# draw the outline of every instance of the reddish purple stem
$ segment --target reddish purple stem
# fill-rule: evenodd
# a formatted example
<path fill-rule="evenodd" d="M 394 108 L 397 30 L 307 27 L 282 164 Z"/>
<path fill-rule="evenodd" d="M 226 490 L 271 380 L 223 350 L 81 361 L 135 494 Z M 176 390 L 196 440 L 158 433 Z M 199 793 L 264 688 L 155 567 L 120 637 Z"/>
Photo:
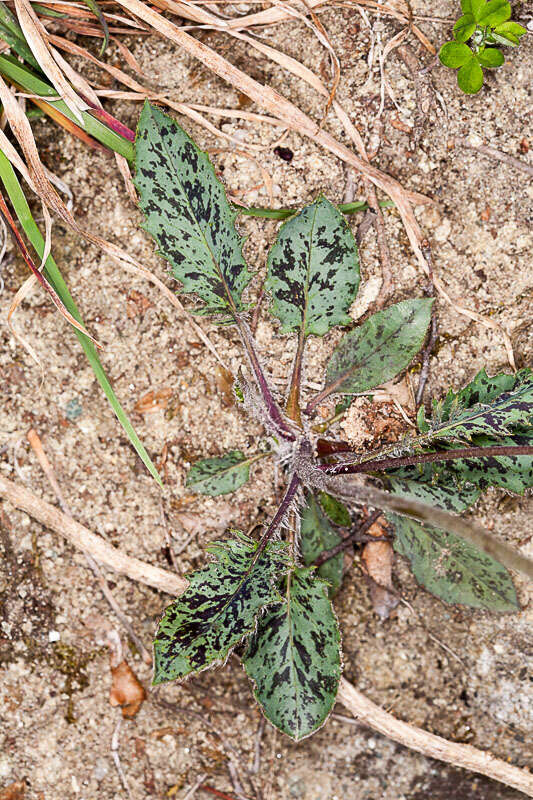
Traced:
<path fill-rule="evenodd" d="M 396 468 L 434 462 L 460 459 L 485 458 L 493 456 L 508 456 L 533 455 L 533 446 L 523 445 L 514 446 L 497 446 L 462 448 L 446 451 L 427 453 L 422 453 L 412 456 L 378 459 L 357 463 L 344 463 L 320 465 L 318 469 L 330 475 L 365 473 L 377 471 L 383 471 Z"/>

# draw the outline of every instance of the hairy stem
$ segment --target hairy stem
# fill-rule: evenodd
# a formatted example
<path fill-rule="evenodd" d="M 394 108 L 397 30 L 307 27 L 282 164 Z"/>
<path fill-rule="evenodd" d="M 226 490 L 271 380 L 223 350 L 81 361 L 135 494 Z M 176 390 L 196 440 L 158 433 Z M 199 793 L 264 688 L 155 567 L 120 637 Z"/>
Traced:
<path fill-rule="evenodd" d="M 282 523 L 299 488 L 301 481 L 297 473 L 294 473 L 278 508 L 274 516 L 264 532 L 258 547 L 255 553 L 251 567 L 255 564 L 269 541 L 275 533 Z"/>
<path fill-rule="evenodd" d="M 313 415 L 317 406 L 331 394 L 337 391 L 342 383 L 346 380 L 346 376 L 343 375 L 331 384 L 324 387 L 315 397 L 310 400 L 305 409 L 305 413 L 308 417 Z"/>
<path fill-rule="evenodd" d="M 521 572 L 533 581 L 533 561 L 503 542 L 495 538 L 478 524 L 416 500 L 399 496 L 371 487 L 340 480 L 338 476 L 327 481 L 326 486 L 327 491 L 348 501 L 369 504 L 377 508 L 385 509 L 425 524 L 456 534 L 494 558 L 506 567 Z"/>
<path fill-rule="evenodd" d="M 281 437 L 292 442 L 296 439 L 294 434 L 285 420 L 279 407 L 274 399 L 258 358 L 254 343 L 253 337 L 247 324 L 236 312 L 233 316 L 247 355 L 251 369 L 264 402 L 269 417 Z"/>
<path fill-rule="evenodd" d="M 533 456 L 533 446 L 525 445 L 514 445 L 512 446 L 496 446 L 461 448 L 430 453 L 421 453 L 411 456 L 378 459 L 357 463 L 346 463 L 321 465 L 317 468 L 330 475 L 366 473 L 378 471 L 384 471 L 401 467 L 444 461 L 462 459 L 485 458 L 497 456 Z"/>

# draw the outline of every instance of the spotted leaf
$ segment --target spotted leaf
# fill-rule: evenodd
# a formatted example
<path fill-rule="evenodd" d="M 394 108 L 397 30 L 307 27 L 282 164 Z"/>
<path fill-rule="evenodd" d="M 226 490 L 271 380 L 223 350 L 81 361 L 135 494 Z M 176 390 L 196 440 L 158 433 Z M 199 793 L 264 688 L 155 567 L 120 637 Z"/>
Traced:
<path fill-rule="evenodd" d="M 453 475 L 449 474 L 445 469 L 437 475 L 433 472 L 431 464 L 417 466 L 386 472 L 392 493 L 406 497 L 410 497 L 423 503 L 432 504 L 451 512 L 460 513 L 475 502 L 481 494 L 480 489 L 469 483 L 459 486 Z"/>
<path fill-rule="evenodd" d="M 257 616 L 267 606 L 280 601 L 281 597 L 274 585 L 287 568 L 286 544 L 279 542 L 270 543 L 253 563 L 258 543 L 238 532 L 236 538 L 213 544 L 207 549 L 217 558 L 209 566 L 188 576 L 190 584 L 186 592 L 167 608 L 159 625 L 154 643 L 154 684 L 183 678 L 187 675 L 224 662 L 231 650 L 255 629 Z"/>
<path fill-rule="evenodd" d="M 341 213 L 325 197 L 319 197 L 316 201 L 291 218 L 281 226 L 276 240 L 268 256 L 268 272 L 265 286 L 272 296 L 271 313 L 281 321 L 283 332 L 302 331 L 305 336 L 312 334 L 322 336 L 335 325 L 344 325 L 352 322 L 347 312 L 356 295 L 359 283 L 359 271 L 357 249 L 353 235 Z"/>
<path fill-rule="evenodd" d="M 266 716 L 275 727 L 298 742 L 317 730 L 325 721 L 334 705 L 341 673 L 339 629 L 324 582 L 314 577 L 312 569 L 300 568 L 291 573 L 284 602 L 270 609 L 260 618 L 257 630 L 251 640 L 244 657 L 244 668 L 255 685 L 255 695 Z"/>
<path fill-rule="evenodd" d="M 426 437 L 446 441 L 470 441 L 474 435 L 484 435 L 495 438 L 508 436 L 518 429 L 523 433 L 533 428 L 533 370 L 523 369 L 513 375 L 501 373 L 491 379 L 483 369 L 471 383 L 457 393 L 451 389 L 442 401 L 433 403 L 433 412 L 431 421 L 421 419 L 422 425 L 427 429 Z"/>
<path fill-rule="evenodd" d="M 493 558 L 454 534 L 416 522 L 405 517 L 396 516 L 394 550 L 408 558 L 414 575 L 418 582 L 431 593 L 449 604 L 460 604 L 492 611 L 517 611 L 518 605 L 515 588 L 507 570 Z"/>
<path fill-rule="evenodd" d="M 245 457 L 241 451 L 234 450 L 221 457 L 217 457 L 200 460 L 192 466 L 187 476 L 186 483 L 187 487 L 200 494 L 215 496 L 231 493 L 247 482 L 249 478 L 250 464 L 257 460 L 257 455 L 250 458 Z"/>
<path fill-rule="evenodd" d="M 386 514 L 395 527 L 394 547 L 397 552 L 409 559 L 414 576 L 420 585 L 447 603 L 460 604 L 492 611 L 515 611 L 518 605 L 514 586 L 508 571 L 493 558 L 454 534 L 395 514 Z M 435 483 L 425 483 L 408 480 L 392 479 L 391 488 L 394 493 L 425 502 L 431 502 L 438 507 L 457 512 L 463 511 L 475 501 L 481 492 L 476 487 L 468 486 L 459 491 L 448 478 Z"/>
<path fill-rule="evenodd" d="M 170 262 L 174 276 L 183 284 L 183 291 L 194 293 L 206 303 L 200 313 L 213 314 L 243 310 L 242 293 L 252 277 L 241 254 L 243 241 L 235 227 L 236 212 L 232 208 L 208 158 L 176 122 L 157 108 L 146 101 L 139 121 L 136 140 L 136 175 L 135 182 L 140 194 L 140 206 L 145 216 L 145 229 L 157 240 L 160 254 Z"/>
<path fill-rule="evenodd" d="M 417 299 L 401 302 L 375 314 L 356 328 L 345 335 L 334 352 L 328 364 L 326 376 L 326 389 L 321 393 L 322 397 L 332 393 L 353 393 L 364 392 L 392 379 L 409 364 L 422 346 L 431 317 L 432 299 Z"/>
<path fill-rule="evenodd" d="M 300 540 L 302 557 L 305 565 L 309 567 L 323 551 L 328 550 L 341 542 L 342 538 L 339 533 L 333 526 L 319 504 L 317 497 L 310 492 L 306 498 L 306 504 L 301 510 Z M 343 569 L 343 554 L 340 553 L 322 564 L 318 569 L 318 575 L 329 583 L 330 597 L 338 590 L 341 584 Z"/>

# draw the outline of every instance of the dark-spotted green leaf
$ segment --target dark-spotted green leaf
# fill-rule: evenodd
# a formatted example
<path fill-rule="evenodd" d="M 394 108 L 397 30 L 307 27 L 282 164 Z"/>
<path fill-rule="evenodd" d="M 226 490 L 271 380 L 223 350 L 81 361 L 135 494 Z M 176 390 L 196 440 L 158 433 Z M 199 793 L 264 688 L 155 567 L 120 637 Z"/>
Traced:
<path fill-rule="evenodd" d="M 432 299 L 416 299 L 401 302 L 375 314 L 354 330 L 345 335 L 334 352 L 329 362 L 326 375 L 327 393 L 355 393 L 367 391 L 393 378 L 410 363 L 422 346 L 431 318 Z"/>
<path fill-rule="evenodd" d="M 459 513 L 463 511 L 475 502 L 481 494 L 481 490 L 472 484 L 466 483 L 459 487 L 457 482 L 452 475 L 443 470 L 438 476 L 433 473 L 432 465 L 425 465 L 421 467 L 411 467 L 398 470 L 387 474 L 389 478 L 391 491 L 395 494 L 405 497 L 410 497 L 421 502 L 434 505 L 450 512 Z"/>
<path fill-rule="evenodd" d="M 348 508 L 336 498 L 324 492 L 320 492 L 318 495 L 318 499 L 323 510 L 331 521 L 336 525 L 342 527 L 349 527 L 351 524 L 351 517 Z"/>
<path fill-rule="evenodd" d="M 395 550 L 409 559 L 414 576 L 420 585 L 439 598 L 450 604 L 460 604 L 492 611 L 517 611 L 518 605 L 515 588 L 507 570 L 495 560 L 456 535 L 416 522 L 405 517 L 395 516 Z"/>
<path fill-rule="evenodd" d="M 288 578 L 289 583 L 284 602 L 269 610 L 259 621 L 257 630 L 244 657 L 244 668 L 255 686 L 254 693 L 266 716 L 275 727 L 298 742 L 316 731 L 326 720 L 335 702 L 341 673 L 339 629 L 331 604 L 327 597 L 325 583 L 314 577 L 312 569 L 296 569 Z"/>
<path fill-rule="evenodd" d="M 472 54 L 472 58 L 462 66 L 459 69 L 457 73 L 457 79 L 459 87 L 465 94 L 476 94 L 481 88 L 483 84 L 483 71 L 479 64 Z"/>
<path fill-rule="evenodd" d="M 203 459 L 195 463 L 191 468 L 187 476 L 186 483 L 187 487 L 200 494 L 215 496 L 231 493 L 248 481 L 250 465 L 263 455 L 247 457 L 240 451 L 234 450 L 221 457 Z"/>
<path fill-rule="evenodd" d="M 493 438 L 510 436 L 518 429 L 523 433 L 533 426 L 533 371 L 529 369 L 522 369 L 512 376 L 502 373 L 490 378 L 484 369 L 464 389 L 457 392 L 450 390 L 443 401 L 433 404 L 433 415 L 426 436 L 443 441 L 467 441 L 476 435 L 485 435 Z"/>
<path fill-rule="evenodd" d="M 309 493 L 306 498 L 306 504 L 301 510 L 300 538 L 302 557 L 305 565 L 310 566 L 321 553 L 334 547 L 342 541 L 340 534 L 332 525 L 320 506 L 317 498 L 313 493 Z M 329 592 L 331 597 L 339 588 L 342 580 L 343 566 L 343 554 L 340 553 L 322 564 L 318 569 L 318 575 L 330 584 Z"/>
<path fill-rule="evenodd" d="M 477 59 L 482 67 L 491 68 L 496 68 L 502 65 L 505 59 L 502 51 L 497 48 L 486 48 L 477 54 Z"/>
<path fill-rule="evenodd" d="M 281 226 L 276 240 L 268 256 L 268 271 L 265 287 L 272 294 L 271 313 L 281 321 L 283 332 L 302 331 L 305 337 L 311 334 L 322 336 L 335 325 L 344 325 L 352 322 L 347 312 L 356 295 L 359 283 L 359 271 L 357 249 L 354 238 L 342 214 L 325 197 L 319 197 L 316 201 L 291 218 Z"/>
<path fill-rule="evenodd" d="M 495 611 L 515 611 L 517 606 L 516 592 L 509 574 L 506 569 L 495 560 L 458 536 L 395 514 L 386 514 L 395 527 L 394 549 L 409 560 L 414 576 L 421 585 L 433 594 L 448 603 L 465 605 Z M 480 496 L 480 490 L 470 484 L 458 489 L 447 474 L 429 482 L 431 472 L 426 464 L 419 481 L 410 477 L 415 468 L 404 470 L 409 477 L 405 479 L 392 478 L 391 489 L 395 494 L 432 504 L 440 508 L 458 513 L 469 507 Z"/>
<path fill-rule="evenodd" d="M 157 108 L 146 101 L 139 121 L 136 140 L 136 185 L 140 194 L 140 206 L 145 216 L 145 229 L 157 240 L 160 254 L 170 262 L 174 276 L 182 283 L 184 292 L 193 292 L 205 302 L 202 313 L 230 313 L 243 308 L 242 293 L 252 277 L 241 254 L 243 241 L 235 227 L 236 212 L 232 208 L 208 158 L 177 123 Z"/>
<path fill-rule="evenodd" d="M 186 592 L 167 608 L 159 625 L 154 643 L 154 684 L 180 679 L 187 675 L 224 662 L 231 650 L 255 629 L 257 616 L 268 605 L 280 602 L 281 596 L 275 587 L 276 582 L 287 568 L 286 544 L 279 542 L 269 543 L 254 564 L 253 560 L 257 549 L 257 543 L 238 532 L 236 538 L 212 545 L 207 549 L 217 558 L 209 566 L 188 576 L 190 584 Z"/>
<path fill-rule="evenodd" d="M 514 493 L 523 494 L 525 490 L 533 487 L 533 455 L 477 455 L 473 457 L 440 462 L 436 462 L 431 465 L 429 481 L 442 478 L 454 480 L 458 488 L 467 483 L 474 485 L 481 490 L 485 490 L 490 487 L 499 487 Z M 473 436 L 470 443 L 474 447 L 533 446 L 533 430 L 523 431 L 517 428 L 512 437 L 494 438 L 483 436 Z"/>

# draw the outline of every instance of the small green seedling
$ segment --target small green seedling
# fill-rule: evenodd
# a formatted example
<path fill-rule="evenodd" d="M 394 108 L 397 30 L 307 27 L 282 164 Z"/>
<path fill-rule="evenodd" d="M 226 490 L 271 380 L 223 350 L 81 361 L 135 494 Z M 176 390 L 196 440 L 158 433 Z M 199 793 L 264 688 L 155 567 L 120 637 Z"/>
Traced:
<path fill-rule="evenodd" d="M 507 565 L 533 575 L 531 562 L 459 514 L 492 485 L 520 494 L 533 485 L 533 372 L 525 369 L 513 375 L 479 373 L 467 387 L 433 403 L 431 414 L 418 413 L 419 434 L 405 437 L 386 449 L 364 452 L 334 438 L 324 438 L 325 422 L 316 423 L 315 412 L 329 404 L 336 420 L 354 396 L 389 381 L 407 367 L 423 346 L 432 312 L 432 299 L 408 299 L 379 312 L 355 328 L 348 312 L 358 292 L 360 280 L 356 243 L 342 213 L 322 195 L 281 226 L 267 258 L 266 290 L 271 297 L 270 313 L 280 324 L 280 334 L 297 335 L 296 354 L 284 404 L 273 391 L 248 323 L 250 305 L 242 298 L 253 277 L 242 254 L 243 239 L 235 226 L 236 215 L 208 158 L 173 120 L 146 102 L 139 122 L 136 141 L 136 183 L 147 228 L 185 291 L 202 301 L 196 310 L 235 327 L 242 342 L 247 372 L 241 368 L 234 384 L 237 407 L 264 426 L 264 442 L 250 455 L 237 450 L 195 462 L 188 474 L 188 488 L 208 496 L 227 495 L 247 482 L 255 463 L 270 456 L 286 476 L 286 487 L 279 505 L 257 540 L 237 530 L 207 548 L 213 558 L 207 566 L 189 575 L 189 588 L 164 611 L 154 642 L 154 684 L 182 679 L 224 662 L 234 649 L 240 656 L 265 716 L 280 730 L 297 741 L 313 733 L 326 721 L 335 701 L 341 673 L 340 630 L 331 599 L 343 582 L 343 552 L 330 553 L 357 525 L 357 508 L 365 505 L 384 510 L 395 529 L 394 549 L 409 560 L 418 582 L 443 601 L 494 611 L 514 611 L 519 604 Z M 348 328 L 328 361 L 323 390 L 301 402 L 301 379 L 308 338 L 326 335 L 335 325 Z"/>
<path fill-rule="evenodd" d="M 516 22 L 510 21 L 511 7 L 507 0 L 461 0 L 462 15 L 455 24 L 453 30 L 454 40 L 445 43 L 440 49 L 439 57 L 442 64 L 453 69 L 458 69 L 457 78 L 460 89 L 467 94 L 477 94 L 483 85 L 483 68 L 496 68 L 502 65 L 505 59 L 502 51 L 495 45 L 518 46 L 520 38 L 526 33 L 526 29 Z"/>

